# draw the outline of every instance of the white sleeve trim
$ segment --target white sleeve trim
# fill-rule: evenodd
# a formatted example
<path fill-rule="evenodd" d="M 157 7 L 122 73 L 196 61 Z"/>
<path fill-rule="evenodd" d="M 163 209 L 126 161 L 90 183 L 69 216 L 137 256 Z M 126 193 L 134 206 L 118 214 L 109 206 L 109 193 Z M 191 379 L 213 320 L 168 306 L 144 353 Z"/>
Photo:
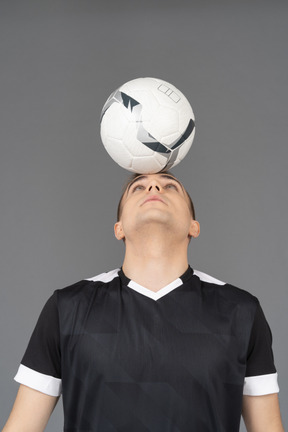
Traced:
<path fill-rule="evenodd" d="M 62 380 L 51 376 L 40 373 L 21 364 L 20 364 L 19 368 L 14 380 L 21 384 L 22 384 L 34 389 L 51 396 L 60 396 L 62 389 Z"/>
<path fill-rule="evenodd" d="M 278 378 L 278 373 L 274 373 L 270 374 L 262 375 L 258 376 L 246 377 L 244 381 L 244 385 L 243 394 L 251 396 L 258 396 L 275 393 L 279 393 Z"/>

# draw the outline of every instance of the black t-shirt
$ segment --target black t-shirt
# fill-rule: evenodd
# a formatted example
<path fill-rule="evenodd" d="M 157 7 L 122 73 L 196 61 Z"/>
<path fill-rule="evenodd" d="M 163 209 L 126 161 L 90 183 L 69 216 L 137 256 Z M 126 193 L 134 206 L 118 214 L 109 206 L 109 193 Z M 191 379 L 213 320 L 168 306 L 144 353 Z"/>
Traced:
<path fill-rule="evenodd" d="M 55 291 L 44 307 L 35 328 L 15 379 L 21 383 L 51 395 L 63 395 L 64 419 L 64 431 L 123 432 L 225 432 L 239 431 L 243 394 L 258 395 L 278 392 L 277 375 L 273 359 L 271 333 L 257 298 L 247 292 L 189 268 L 181 277 L 155 293 L 129 279 L 118 269 L 77 283 L 64 289 Z"/>

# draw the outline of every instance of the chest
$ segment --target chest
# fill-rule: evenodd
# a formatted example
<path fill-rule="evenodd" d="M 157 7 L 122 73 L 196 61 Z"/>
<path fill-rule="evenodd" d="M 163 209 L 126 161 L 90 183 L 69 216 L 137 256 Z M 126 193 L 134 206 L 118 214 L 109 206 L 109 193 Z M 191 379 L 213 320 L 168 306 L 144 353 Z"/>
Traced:
<path fill-rule="evenodd" d="M 162 382 L 177 381 L 190 380 L 197 375 L 197 380 L 208 383 L 218 377 L 223 381 L 242 382 L 245 372 L 245 333 L 239 322 L 239 309 L 233 305 L 205 298 L 194 293 L 183 291 L 171 293 L 158 301 L 148 299 L 141 295 L 127 290 L 116 295 L 93 300 L 89 303 L 75 305 L 61 323 L 61 351 L 63 367 L 67 370 L 77 371 L 77 376 L 84 380 L 87 375 L 108 382 L 117 381 L 146 382 L 157 381 Z"/>

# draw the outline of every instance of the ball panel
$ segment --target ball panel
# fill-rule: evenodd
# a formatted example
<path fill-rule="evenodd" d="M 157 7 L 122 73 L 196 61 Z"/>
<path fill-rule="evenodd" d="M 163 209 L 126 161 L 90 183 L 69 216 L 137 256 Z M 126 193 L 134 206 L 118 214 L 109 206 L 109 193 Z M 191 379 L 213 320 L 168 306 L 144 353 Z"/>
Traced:
<path fill-rule="evenodd" d="M 179 134 L 179 117 L 178 112 L 174 109 L 169 108 L 165 106 L 158 106 L 158 110 L 155 110 L 155 114 L 151 120 L 148 126 L 149 130 L 154 137 L 159 141 L 164 144 L 171 144 Z M 163 140 L 164 136 L 164 133 L 166 140 Z"/>
<path fill-rule="evenodd" d="M 156 156 L 155 152 L 154 155 L 149 157 L 143 158 L 137 158 L 137 157 L 133 159 L 132 168 L 134 172 L 142 174 L 150 174 L 155 173 L 161 171 L 166 164 L 167 162 L 167 158 L 158 154 Z"/>
<path fill-rule="evenodd" d="M 125 144 L 123 147 L 130 150 L 129 151 L 131 154 L 131 156 L 136 158 L 139 157 L 143 158 L 146 157 L 153 157 L 154 153 L 155 152 L 148 147 L 142 144 L 142 143 L 133 137 L 135 136 L 130 134 L 128 137 L 124 136 L 123 139 L 125 140 Z"/>
<path fill-rule="evenodd" d="M 104 146 L 105 146 L 105 141 L 106 137 L 112 137 L 120 140 L 124 138 L 123 137 L 128 127 L 134 128 L 134 133 L 136 133 L 137 127 L 131 114 L 124 106 L 117 103 L 113 103 L 107 110 L 104 115 L 102 119 L 100 132 L 101 136 Z"/>
<path fill-rule="evenodd" d="M 129 169 L 132 165 L 133 158 L 133 154 L 127 148 L 122 145 L 122 140 L 116 139 L 117 138 L 108 137 L 106 143 L 105 148 L 108 153 L 115 162 L 125 169 Z"/>

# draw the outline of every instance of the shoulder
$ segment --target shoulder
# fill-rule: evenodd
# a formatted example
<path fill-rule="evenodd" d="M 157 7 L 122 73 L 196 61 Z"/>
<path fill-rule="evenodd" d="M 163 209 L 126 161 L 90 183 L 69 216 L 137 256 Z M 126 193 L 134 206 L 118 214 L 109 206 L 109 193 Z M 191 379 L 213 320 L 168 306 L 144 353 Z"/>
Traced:
<path fill-rule="evenodd" d="M 97 282 L 109 283 L 110 282 L 114 279 L 120 276 L 119 275 L 120 268 L 115 268 L 117 269 L 111 270 L 112 271 L 102 273 L 87 279 L 85 279 L 86 281 Z"/>
<path fill-rule="evenodd" d="M 120 269 L 118 268 L 111 271 L 102 273 L 95 276 L 79 280 L 79 281 L 63 288 L 56 290 L 54 294 L 59 299 L 65 299 L 67 298 L 72 299 L 74 298 L 79 299 L 79 297 L 85 297 L 86 295 L 90 295 L 91 291 L 95 292 L 99 287 L 105 286 L 105 287 L 109 286 L 112 281 L 119 279 L 118 273 Z"/>
<path fill-rule="evenodd" d="M 194 275 L 200 280 L 201 287 L 204 292 L 209 292 L 219 296 L 228 301 L 234 302 L 238 304 L 251 305 L 255 308 L 257 307 L 259 303 L 258 299 L 254 295 L 247 291 L 232 284 L 222 281 L 211 276 L 203 272 L 197 270 L 193 270 Z"/>

